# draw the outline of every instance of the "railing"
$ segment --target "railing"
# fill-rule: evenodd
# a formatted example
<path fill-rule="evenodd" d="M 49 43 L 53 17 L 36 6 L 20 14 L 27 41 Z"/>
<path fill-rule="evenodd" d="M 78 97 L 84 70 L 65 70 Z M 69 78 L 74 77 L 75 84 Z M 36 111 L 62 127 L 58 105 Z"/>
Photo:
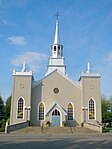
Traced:
<path fill-rule="evenodd" d="M 100 123 L 94 124 L 86 122 L 85 124 L 84 122 L 84 127 L 91 129 L 95 131 L 97 131 L 101 133 L 102 133 L 102 125 Z"/>
<path fill-rule="evenodd" d="M 98 124 L 87 123 L 89 122 L 85 123 L 93 126 L 100 127 L 102 125 Z"/>
<path fill-rule="evenodd" d="M 21 123 L 18 124 L 10 125 L 8 125 L 6 123 L 5 129 L 5 133 L 9 133 L 16 130 L 24 128 L 29 126 L 29 121 Z"/>
<path fill-rule="evenodd" d="M 94 76 L 100 77 L 100 73 L 87 73 L 81 72 L 80 74 L 80 78 L 82 76 L 87 76 L 96 77 Z"/>

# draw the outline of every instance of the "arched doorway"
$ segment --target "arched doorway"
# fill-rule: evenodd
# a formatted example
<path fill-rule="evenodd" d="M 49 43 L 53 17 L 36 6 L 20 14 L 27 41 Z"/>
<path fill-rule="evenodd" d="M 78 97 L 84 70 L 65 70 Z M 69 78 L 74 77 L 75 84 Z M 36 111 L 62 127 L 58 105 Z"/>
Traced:
<path fill-rule="evenodd" d="M 59 127 L 60 125 L 60 113 L 56 108 L 52 113 L 52 126 L 55 127 Z"/>

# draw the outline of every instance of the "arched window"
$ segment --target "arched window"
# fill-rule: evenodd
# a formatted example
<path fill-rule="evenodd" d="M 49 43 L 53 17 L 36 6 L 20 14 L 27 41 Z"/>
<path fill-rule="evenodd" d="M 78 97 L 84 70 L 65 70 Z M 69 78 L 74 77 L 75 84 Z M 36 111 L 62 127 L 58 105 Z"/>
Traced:
<path fill-rule="evenodd" d="M 58 50 L 60 50 L 60 46 L 58 46 Z"/>
<path fill-rule="evenodd" d="M 95 101 L 92 99 L 90 99 L 89 102 L 89 119 L 95 119 Z"/>
<path fill-rule="evenodd" d="M 60 116 L 60 112 L 56 109 L 55 109 L 52 114 L 52 115 L 59 116 Z"/>
<path fill-rule="evenodd" d="M 54 46 L 54 51 L 56 51 L 56 46 Z"/>
<path fill-rule="evenodd" d="M 39 105 L 39 120 L 44 120 L 44 114 L 45 108 L 44 110 L 44 105 L 45 104 L 41 103 Z"/>
<path fill-rule="evenodd" d="M 24 101 L 21 97 L 18 101 L 17 106 L 18 107 L 17 112 L 17 118 L 23 119 L 23 113 Z"/>
<path fill-rule="evenodd" d="M 73 120 L 73 105 L 70 103 L 69 102 L 68 109 L 68 120 Z"/>

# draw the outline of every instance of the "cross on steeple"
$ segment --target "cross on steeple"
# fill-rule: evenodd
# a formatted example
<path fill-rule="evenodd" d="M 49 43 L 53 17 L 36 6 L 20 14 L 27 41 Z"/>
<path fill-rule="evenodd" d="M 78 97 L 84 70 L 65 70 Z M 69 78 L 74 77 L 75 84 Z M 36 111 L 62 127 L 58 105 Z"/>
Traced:
<path fill-rule="evenodd" d="M 56 20 L 58 20 L 59 15 L 60 16 L 58 12 L 57 12 L 55 16 L 56 16 Z"/>

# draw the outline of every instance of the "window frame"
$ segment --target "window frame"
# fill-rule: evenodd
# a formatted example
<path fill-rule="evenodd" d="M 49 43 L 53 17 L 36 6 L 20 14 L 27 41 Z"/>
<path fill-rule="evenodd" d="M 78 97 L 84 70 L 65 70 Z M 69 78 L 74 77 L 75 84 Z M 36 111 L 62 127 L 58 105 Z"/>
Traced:
<path fill-rule="evenodd" d="M 67 121 L 72 121 L 74 120 L 74 106 L 72 102 L 70 102 L 67 106 Z M 68 107 L 70 103 L 72 106 L 73 111 L 72 115 L 73 119 L 71 120 L 68 118 Z"/>
<path fill-rule="evenodd" d="M 17 101 L 16 112 L 16 118 L 17 120 L 21 120 L 25 118 L 24 117 L 25 112 L 24 114 L 25 108 L 24 110 L 25 104 L 25 100 L 22 96 L 20 97 L 19 97 Z M 18 118 L 18 103 L 21 98 L 23 101 L 23 117 L 22 118 Z"/>
<path fill-rule="evenodd" d="M 40 121 L 45 121 L 45 103 L 44 102 L 40 102 L 38 105 L 38 109 L 37 113 L 38 111 L 37 116 L 38 114 L 37 119 Z M 42 120 L 39 119 L 40 115 L 39 116 L 40 109 L 40 105 L 43 104 L 44 106 L 44 115 L 43 113 L 44 119 Z"/>
<path fill-rule="evenodd" d="M 88 120 L 96 120 L 96 103 L 95 99 L 91 98 L 88 100 Z M 90 109 L 90 103 L 89 105 L 90 101 L 91 99 L 94 103 L 94 119 L 90 118 L 89 114 L 90 112 L 89 113 Z"/>

